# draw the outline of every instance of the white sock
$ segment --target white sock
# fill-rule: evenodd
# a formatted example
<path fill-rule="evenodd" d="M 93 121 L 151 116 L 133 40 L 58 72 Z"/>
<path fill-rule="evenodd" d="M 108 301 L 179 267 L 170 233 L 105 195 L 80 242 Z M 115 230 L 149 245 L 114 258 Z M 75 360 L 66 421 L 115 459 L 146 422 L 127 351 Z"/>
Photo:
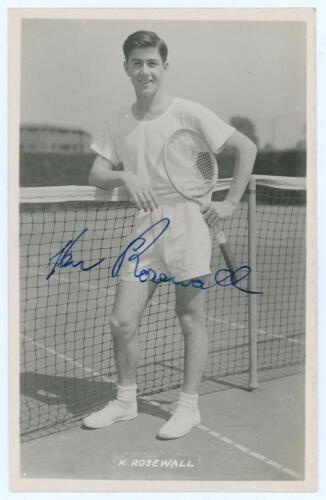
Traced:
<path fill-rule="evenodd" d="M 188 394 L 181 392 L 178 401 L 176 410 L 166 423 L 161 428 L 158 433 L 158 437 L 162 439 L 175 439 L 186 435 L 195 426 L 199 424 L 201 420 L 198 405 L 198 394 Z"/>
<path fill-rule="evenodd" d="M 177 405 L 180 406 L 190 409 L 194 411 L 198 410 L 198 398 L 199 398 L 198 394 L 189 394 L 182 392 L 180 392 L 180 393 Z"/>
<path fill-rule="evenodd" d="M 136 384 L 131 386 L 121 386 L 117 383 L 117 395 L 116 400 L 120 403 L 122 407 L 127 408 L 131 405 L 136 402 L 137 390 L 137 386 Z"/>

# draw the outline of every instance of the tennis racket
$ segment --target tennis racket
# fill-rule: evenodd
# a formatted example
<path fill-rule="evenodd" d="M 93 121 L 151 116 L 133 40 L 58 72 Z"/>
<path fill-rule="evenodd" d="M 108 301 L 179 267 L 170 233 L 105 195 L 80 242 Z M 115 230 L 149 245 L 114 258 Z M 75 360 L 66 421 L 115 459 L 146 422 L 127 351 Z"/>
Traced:
<path fill-rule="evenodd" d="M 184 128 L 176 131 L 169 137 L 165 143 L 163 151 L 163 163 L 166 174 L 171 184 L 177 192 L 185 198 L 196 202 L 201 205 L 204 204 L 203 199 L 213 191 L 218 175 L 218 165 L 214 154 L 210 147 L 204 138 L 193 129 Z M 224 233 L 217 224 L 217 231 L 216 238 L 228 269 L 233 272 L 237 269 L 236 262 L 228 244 L 227 239 Z"/>

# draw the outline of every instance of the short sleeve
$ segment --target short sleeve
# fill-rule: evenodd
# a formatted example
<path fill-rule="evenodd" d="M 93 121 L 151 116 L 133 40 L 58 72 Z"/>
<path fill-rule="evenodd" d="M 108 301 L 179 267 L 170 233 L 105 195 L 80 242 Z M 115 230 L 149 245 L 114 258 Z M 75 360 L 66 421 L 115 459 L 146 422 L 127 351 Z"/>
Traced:
<path fill-rule="evenodd" d="M 214 152 L 218 153 L 222 148 L 225 143 L 236 129 L 226 123 L 213 112 L 209 109 L 197 103 L 193 103 L 193 110 L 194 114 L 193 118 L 196 129 L 203 135 Z"/>
<path fill-rule="evenodd" d="M 91 150 L 110 161 L 115 165 L 117 165 L 121 162 L 118 155 L 116 151 L 116 144 L 114 131 L 112 122 L 109 121 L 104 124 L 101 131 L 94 139 L 90 147 Z"/>

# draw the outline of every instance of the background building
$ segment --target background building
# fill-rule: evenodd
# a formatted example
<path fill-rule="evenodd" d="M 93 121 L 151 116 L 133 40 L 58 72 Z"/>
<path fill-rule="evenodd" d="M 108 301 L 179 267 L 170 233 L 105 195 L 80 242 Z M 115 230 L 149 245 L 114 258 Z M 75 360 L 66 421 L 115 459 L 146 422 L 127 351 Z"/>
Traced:
<path fill-rule="evenodd" d="M 64 127 L 60 127 L 45 125 L 28 125 L 23 124 L 20 129 L 20 149 L 21 153 L 52 153 L 75 154 L 86 154 L 90 152 L 89 148 L 91 141 L 91 135 L 83 130 L 79 129 Z"/>

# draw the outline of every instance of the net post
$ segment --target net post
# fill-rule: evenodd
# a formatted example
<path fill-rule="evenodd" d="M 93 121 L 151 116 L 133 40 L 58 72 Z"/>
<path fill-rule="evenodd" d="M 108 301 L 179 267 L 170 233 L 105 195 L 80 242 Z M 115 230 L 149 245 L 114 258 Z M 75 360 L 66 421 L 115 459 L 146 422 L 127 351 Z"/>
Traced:
<path fill-rule="evenodd" d="M 248 248 L 249 264 L 251 271 L 249 277 L 249 290 L 257 290 L 256 275 L 256 250 L 257 246 L 256 233 L 256 181 L 254 176 L 251 176 L 248 189 Z M 257 343 L 257 307 L 256 294 L 250 293 L 248 294 L 249 306 L 249 390 L 255 390 L 258 386 L 257 361 L 258 358 Z"/>

